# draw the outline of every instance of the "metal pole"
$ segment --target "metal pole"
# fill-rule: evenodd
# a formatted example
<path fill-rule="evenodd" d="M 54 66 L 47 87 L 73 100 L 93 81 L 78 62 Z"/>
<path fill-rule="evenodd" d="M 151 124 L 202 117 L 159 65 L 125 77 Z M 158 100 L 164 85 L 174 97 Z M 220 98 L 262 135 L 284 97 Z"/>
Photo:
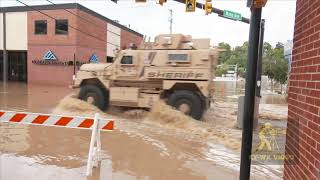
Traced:
<path fill-rule="evenodd" d="M 75 55 L 74 53 L 73 60 L 73 74 L 75 77 L 76 71 L 76 60 Z"/>
<path fill-rule="evenodd" d="M 172 34 L 172 30 L 173 20 L 173 10 L 171 9 L 169 9 L 170 15 L 169 19 L 170 27 L 169 26 L 170 30 L 170 34 Z"/>
<path fill-rule="evenodd" d="M 251 158 L 250 160 L 252 147 L 253 126 L 255 99 L 256 80 L 257 67 L 259 39 L 261 18 L 262 8 L 254 8 L 254 6 L 251 10 L 251 16 L 248 53 L 247 71 L 245 89 L 244 111 L 243 120 L 244 122 L 242 134 L 241 159 L 240 168 L 240 180 L 249 180 L 250 178 Z"/>
<path fill-rule="evenodd" d="M 259 54 L 257 68 L 257 84 L 256 95 L 257 97 L 261 97 L 261 84 L 262 68 L 262 64 L 264 49 L 264 39 L 265 21 L 263 18 L 261 21 L 260 31 L 259 50 Z"/>
<path fill-rule="evenodd" d="M 6 14 L 7 13 L 3 12 L 3 82 L 5 87 L 7 84 L 7 73 L 8 69 L 7 67 L 8 61 L 7 63 L 8 59 L 8 56 L 6 46 Z"/>

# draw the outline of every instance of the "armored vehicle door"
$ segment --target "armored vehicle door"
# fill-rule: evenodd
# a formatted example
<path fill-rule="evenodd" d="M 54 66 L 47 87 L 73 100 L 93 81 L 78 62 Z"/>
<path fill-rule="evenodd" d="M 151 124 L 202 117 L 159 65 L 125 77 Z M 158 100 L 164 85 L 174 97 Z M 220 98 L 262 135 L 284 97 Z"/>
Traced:
<path fill-rule="evenodd" d="M 122 77 L 132 79 L 132 78 L 136 78 L 138 74 L 138 64 L 139 57 L 138 59 L 137 53 L 133 52 L 126 52 L 122 54 L 122 55 L 116 63 L 116 76 L 120 78 Z"/>

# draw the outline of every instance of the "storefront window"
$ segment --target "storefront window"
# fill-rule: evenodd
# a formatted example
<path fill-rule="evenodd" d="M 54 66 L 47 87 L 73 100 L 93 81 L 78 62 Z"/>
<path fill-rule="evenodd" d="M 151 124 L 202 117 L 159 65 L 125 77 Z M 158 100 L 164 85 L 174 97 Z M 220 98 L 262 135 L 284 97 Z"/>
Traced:
<path fill-rule="evenodd" d="M 62 20 L 56 20 L 55 31 L 56 34 L 68 34 L 68 20 L 64 19 Z"/>
<path fill-rule="evenodd" d="M 39 20 L 35 21 L 35 34 L 45 34 L 43 35 L 47 34 L 47 21 L 45 20 Z"/>

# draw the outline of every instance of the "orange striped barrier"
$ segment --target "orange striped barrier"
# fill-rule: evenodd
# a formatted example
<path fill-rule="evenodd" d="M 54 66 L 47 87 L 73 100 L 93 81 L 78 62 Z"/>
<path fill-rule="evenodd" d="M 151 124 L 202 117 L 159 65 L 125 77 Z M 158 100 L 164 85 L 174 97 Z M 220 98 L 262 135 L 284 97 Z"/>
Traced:
<path fill-rule="evenodd" d="M 92 127 L 94 123 L 94 119 L 93 118 L 65 116 L 48 114 L 28 113 L 21 112 L 5 111 L 0 110 L 0 122 L 11 122 L 15 123 L 32 124 L 36 125 L 55 126 L 62 126 L 72 128 L 92 128 Z M 100 121 L 99 119 L 99 127 L 103 130 L 113 130 L 114 126 L 114 121 L 112 120 L 105 120 L 101 119 Z"/>
<path fill-rule="evenodd" d="M 110 131 L 114 129 L 114 120 L 99 119 L 99 113 L 95 114 L 94 118 L 81 117 L 77 116 L 65 116 L 48 114 L 30 113 L 21 112 L 7 111 L 0 110 L 0 122 L 11 123 L 18 123 L 36 125 L 50 126 L 54 126 L 72 128 L 88 129 L 92 129 L 91 139 L 90 144 L 88 156 L 87 165 L 86 175 L 89 176 L 92 174 L 92 168 L 98 166 L 98 162 L 101 161 L 101 155 L 100 157 L 101 149 L 101 138 L 100 131 Z"/>

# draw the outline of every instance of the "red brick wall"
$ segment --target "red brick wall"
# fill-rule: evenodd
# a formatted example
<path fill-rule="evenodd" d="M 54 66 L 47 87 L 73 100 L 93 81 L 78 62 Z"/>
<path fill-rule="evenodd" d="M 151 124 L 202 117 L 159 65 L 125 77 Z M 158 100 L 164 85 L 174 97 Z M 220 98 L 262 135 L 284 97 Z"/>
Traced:
<path fill-rule="evenodd" d="M 91 49 L 93 52 L 96 51 L 101 51 L 105 52 L 106 51 L 107 39 L 107 23 L 104 21 L 87 13 L 80 10 L 77 10 L 78 16 L 82 17 L 81 18 L 77 18 L 77 26 L 81 31 L 80 33 L 78 30 L 77 39 L 77 45 L 78 47 L 87 48 Z M 104 57 L 105 59 L 105 55 L 104 53 Z M 81 32 L 86 32 L 84 33 Z"/>
<path fill-rule="evenodd" d="M 40 13 L 35 11 L 29 11 L 28 14 L 28 71 L 28 83 L 60 85 L 66 86 L 72 84 L 73 66 L 40 65 L 31 63 L 34 60 L 42 60 L 43 55 L 50 50 L 57 56 L 58 60 L 63 62 L 72 61 L 75 53 L 76 60 L 82 62 L 89 62 L 90 57 L 94 54 L 96 54 L 100 62 L 106 62 L 107 32 L 107 22 L 99 18 L 78 9 L 70 9 L 69 10 L 81 17 L 78 17 L 64 10 L 43 10 L 41 11 L 56 19 L 68 19 L 69 26 L 67 35 L 55 35 L 55 20 Z M 140 44 L 143 38 L 125 30 L 121 30 L 121 47 L 127 47 L 128 49 L 130 43 Z M 34 35 L 34 20 L 47 20 L 47 35 Z"/>
<path fill-rule="evenodd" d="M 76 40 L 77 32 L 76 30 L 70 28 L 68 29 L 69 31 L 68 35 L 55 35 L 55 20 L 36 11 L 28 11 L 28 46 L 33 45 L 57 45 L 55 44 L 64 45 L 68 45 L 66 46 L 74 45 L 76 44 Z M 70 26 L 76 27 L 77 25 L 77 18 L 69 13 L 63 10 L 44 10 L 40 11 L 51 16 L 57 19 L 68 19 L 68 22 Z M 47 35 L 35 35 L 34 32 L 34 21 L 36 20 L 47 20 Z M 69 10 L 76 14 L 76 10 L 69 9 Z"/>
<path fill-rule="evenodd" d="M 289 87 L 288 104 L 289 108 L 288 115 L 288 122 L 286 146 L 286 155 L 292 155 L 296 158 L 295 161 L 285 161 L 284 179 L 315 179 L 313 180 L 320 179 L 320 0 L 297 0 L 295 27 L 292 69 L 289 80 Z"/>
<path fill-rule="evenodd" d="M 73 61 L 74 53 L 76 56 L 76 60 L 83 62 L 88 62 L 92 54 L 96 54 L 100 62 L 105 62 L 106 52 L 106 37 L 107 23 L 104 21 L 91 15 L 76 9 L 69 9 L 74 13 L 83 18 L 80 18 L 64 10 L 54 10 L 42 11 L 45 13 L 57 19 L 68 19 L 68 25 L 80 30 L 80 31 L 74 29 L 70 27 L 68 29 L 68 35 L 55 35 L 55 20 L 39 13 L 40 12 L 28 12 L 28 82 L 31 83 L 41 84 L 64 85 L 64 86 L 72 84 L 73 66 L 40 65 L 34 64 L 33 65 L 32 60 L 42 60 L 43 55 L 49 50 L 50 50 L 57 56 L 58 60 L 63 62 L 68 61 Z M 47 20 L 47 35 L 34 35 L 34 20 Z M 100 25 L 100 27 L 98 27 L 94 24 Z M 88 21 L 94 23 L 90 24 Z"/>
<path fill-rule="evenodd" d="M 28 64 L 28 83 L 44 84 L 61 85 L 68 85 L 72 83 L 73 66 L 40 65 L 34 64 L 31 62 L 34 60 L 42 60 L 43 55 L 49 50 L 53 52 L 59 60 L 63 62 L 73 60 L 74 53 L 76 53 L 77 36 L 78 32 L 76 30 L 69 27 L 67 35 L 55 35 L 55 20 L 40 13 L 35 11 L 29 11 L 28 14 Z M 49 10 L 45 11 L 41 11 L 57 19 L 68 19 L 68 24 L 73 27 L 77 27 L 77 18 L 69 13 L 63 10 Z M 47 35 L 34 35 L 34 20 L 47 20 Z M 74 13 L 76 13 L 76 10 L 69 9 Z"/>
<path fill-rule="evenodd" d="M 130 47 L 130 43 L 133 43 L 137 45 L 137 46 L 140 45 L 143 40 L 143 37 L 137 35 L 129 32 L 125 30 L 122 29 L 121 32 L 121 49 L 125 49 Z"/>
<path fill-rule="evenodd" d="M 77 26 L 81 31 L 80 33 L 78 30 L 77 39 L 77 51 L 76 55 L 77 59 L 78 59 L 83 62 L 88 62 L 90 58 L 93 54 L 96 54 L 100 62 L 106 62 L 106 57 L 107 35 L 107 23 L 104 21 L 87 13 L 80 10 L 77 10 L 77 15 L 81 17 L 82 18 L 77 18 Z"/>

